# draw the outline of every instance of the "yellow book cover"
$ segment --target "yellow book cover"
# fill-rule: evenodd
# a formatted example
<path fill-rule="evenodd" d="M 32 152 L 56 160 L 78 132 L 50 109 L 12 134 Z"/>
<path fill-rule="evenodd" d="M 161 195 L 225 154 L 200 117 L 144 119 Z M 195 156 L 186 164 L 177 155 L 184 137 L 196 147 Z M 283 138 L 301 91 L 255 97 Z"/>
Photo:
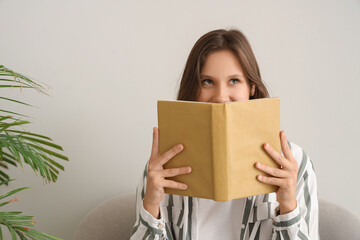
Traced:
<path fill-rule="evenodd" d="M 256 161 L 270 166 L 279 167 L 277 163 L 271 158 L 263 148 L 263 143 L 268 143 L 281 154 L 280 136 L 280 97 L 274 97 L 223 103 L 213 103 L 190 101 L 173 101 L 157 100 L 159 138 L 159 153 L 162 154 L 181 142 L 185 148 L 164 165 L 165 169 L 178 167 L 191 166 L 192 172 L 184 175 L 168 178 L 188 185 L 187 190 L 181 190 L 165 188 L 165 193 L 211 199 L 218 201 L 224 201 L 274 192 L 279 188 L 259 182 L 256 178 L 257 174 L 267 175 L 254 167 Z"/>

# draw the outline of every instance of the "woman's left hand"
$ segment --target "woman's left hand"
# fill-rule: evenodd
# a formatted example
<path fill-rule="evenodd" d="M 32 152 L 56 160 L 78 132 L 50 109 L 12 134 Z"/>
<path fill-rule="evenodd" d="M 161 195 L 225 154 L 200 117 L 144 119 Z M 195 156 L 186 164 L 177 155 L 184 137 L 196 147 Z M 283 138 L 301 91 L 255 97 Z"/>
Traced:
<path fill-rule="evenodd" d="M 270 175 L 270 176 L 257 175 L 257 179 L 260 181 L 267 184 L 279 186 L 279 187 L 276 193 L 277 197 L 277 201 L 279 202 L 280 214 L 284 214 L 288 213 L 292 211 L 296 208 L 297 204 L 296 197 L 296 189 L 298 169 L 298 165 L 296 160 L 293 156 L 287 141 L 284 131 L 282 130 L 280 133 L 280 139 L 282 152 L 284 153 L 284 156 L 271 147 L 270 144 L 266 143 L 263 146 L 265 150 L 272 158 L 276 162 L 282 167 L 276 168 L 265 165 L 258 162 L 255 165 L 256 168 Z"/>

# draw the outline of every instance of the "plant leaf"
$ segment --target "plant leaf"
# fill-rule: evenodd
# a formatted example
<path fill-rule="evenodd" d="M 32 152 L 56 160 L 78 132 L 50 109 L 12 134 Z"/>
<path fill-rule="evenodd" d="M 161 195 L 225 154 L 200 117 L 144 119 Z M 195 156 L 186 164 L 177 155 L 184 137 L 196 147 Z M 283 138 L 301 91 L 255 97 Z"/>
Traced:
<path fill-rule="evenodd" d="M 5 179 L 9 179 L 9 175 L 8 175 L 2 171 L 0 169 L 0 175 L 2 175 Z"/>
<path fill-rule="evenodd" d="M 17 165 L 15 164 L 17 163 L 12 160 L 4 156 L 2 156 L 2 161 L 6 162 L 16 167 Z"/>
<path fill-rule="evenodd" d="M 35 107 L 31 105 L 17 100 L 6 98 L 4 97 L 0 97 L 0 99 L 4 99 L 5 100 L 14 102 L 25 105 Z"/>
<path fill-rule="evenodd" d="M 52 143 L 51 142 L 38 139 L 30 137 L 25 136 L 21 136 L 21 137 L 30 141 L 32 141 L 43 144 L 44 145 L 45 145 L 61 150 L 62 150 L 64 149 L 60 146 L 56 144 Z"/>
<path fill-rule="evenodd" d="M 35 136 L 40 138 L 49 139 L 47 140 L 52 140 L 52 139 L 46 136 L 41 135 L 37 134 L 24 131 L 11 130 L 7 130 L 7 132 L 14 132 L 23 134 L 28 135 Z"/>
<path fill-rule="evenodd" d="M 61 159 L 69 161 L 67 160 L 69 160 L 68 157 L 64 156 L 60 154 L 44 148 L 30 143 L 28 144 L 32 146 L 35 148 L 40 150 L 53 156 L 57 157 Z"/>
<path fill-rule="evenodd" d="M 19 188 L 11 191 L 5 194 L 0 196 L 0 200 L 7 197 L 12 195 L 23 190 L 31 188 L 29 187 L 21 187 L 23 188 Z"/>
<path fill-rule="evenodd" d="M 0 112 L 4 112 L 17 115 L 25 117 L 29 117 L 29 116 L 17 113 L 5 110 L 1 109 L 0 108 Z"/>
<path fill-rule="evenodd" d="M 8 228 L 11 234 L 12 240 L 18 240 L 16 238 L 16 234 L 12 227 L 8 225 L 6 225 Z"/>

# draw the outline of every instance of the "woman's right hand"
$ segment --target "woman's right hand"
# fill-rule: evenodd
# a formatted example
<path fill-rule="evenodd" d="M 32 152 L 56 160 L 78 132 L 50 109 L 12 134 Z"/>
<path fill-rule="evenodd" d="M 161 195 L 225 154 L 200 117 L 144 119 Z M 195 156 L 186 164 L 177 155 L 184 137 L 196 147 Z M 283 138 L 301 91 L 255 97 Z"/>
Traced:
<path fill-rule="evenodd" d="M 165 192 L 164 187 L 184 190 L 184 189 L 188 188 L 186 184 L 166 179 L 164 178 L 190 173 L 192 168 L 188 167 L 185 167 L 168 169 L 164 169 L 163 166 L 166 163 L 172 158 L 183 150 L 183 145 L 181 144 L 176 145 L 172 148 L 160 156 L 158 151 L 159 135 L 158 128 L 154 126 L 153 131 L 153 137 L 152 150 L 150 158 L 148 164 L 147 183 L 146 187 L 146 191 L 143 202 L 144 209 L 151 213 L 155 218 L 159 219 L 160 207 L 160 203 L 163 198 Z"/>

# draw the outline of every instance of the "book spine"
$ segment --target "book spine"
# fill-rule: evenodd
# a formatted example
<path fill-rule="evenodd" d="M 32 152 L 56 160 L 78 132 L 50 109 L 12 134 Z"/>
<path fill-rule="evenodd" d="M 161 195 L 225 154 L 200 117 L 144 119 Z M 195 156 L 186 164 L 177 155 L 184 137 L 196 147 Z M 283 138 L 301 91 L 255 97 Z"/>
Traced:
<path fill-rule="evenodd" d="M 211 125 L 212 129 L 212 135 L 211 133 L 212 141 L 212 155 L 213 173 L 214 201 L 225 201 L 229 199 L 228 163 L 227 138 L 227 129 L 226 118 L 227 120 L 226 104 L 214 104 L 211 109 L 212 119 Z"/>

